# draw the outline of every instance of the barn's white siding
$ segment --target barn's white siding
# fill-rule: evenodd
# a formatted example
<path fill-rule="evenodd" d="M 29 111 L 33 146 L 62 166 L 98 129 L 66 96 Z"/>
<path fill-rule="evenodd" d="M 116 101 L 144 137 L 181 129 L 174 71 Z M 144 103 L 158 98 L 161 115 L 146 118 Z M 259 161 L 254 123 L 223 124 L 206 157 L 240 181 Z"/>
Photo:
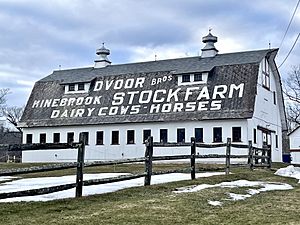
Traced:
<path fill-rule="evenodd" d="M 290 145 L 291 159 L 291 163 L 296 164 L 300 164 L 300 129 L 298 128 L 292 132 L 289 136 L 290 140 Z"/>
<path fill-rule="evenodd" d="M 87 161 L 96 160 L 108 160 L 124 158 L 143 157 L 145 150 L 145 146 L 143 143 L 143 130 L 150 129 L 155 142 L 159 142 L 160 129 L 168 129 L 168 142 L 177 142 L 177 128 L 185 128 L 185 138 L 188 143 L 191 138 L 195 136 L 194 132 L 195 128 L 203 128 L 203 135 L 204 143 L 212 143 L 213 133 L 213 127 L 222 127 L 222 142 L 226 142 L 227 137 L 232 137 L 232 127 L 241 127 L 241 139 L 244 144 L 248 143 L 249 136 L 247 128 L 247 120 L 216 120 L 214 121 L 194 121 L 163 123 L 152 123 L 122 124 L 98 126 L 75 126 L 54 128 L 24 128 L 23 139 L 24 144 L 26 140 L 25 139 L 27 134 L 33 134 L 33 143 L 39 143 L 39 137 L 40 133 L 46 133 L 47 141 L 49 143 L 53 143 L 53 133 L 61 133 L 61 142 L 63 143 L 67 142 L 67 132 L 75 132 L 74 141 L 78 141 L 80 132 L 89 132 L 89 144 L 86 148 L 85 158 Z M 40 151 L 24 151 L 22 157 L 23 162 L 51 162 L 76 161 L 77 155 L 77 150 L 42 150 Z M 154 155 L 186 154 L 190 153 L 190 147 L 183 147 L 179 148 L 154 148 Z M 221 148 L 219 149 L 197 149 L 198 152 L 202 154 L 225 154 L 225 148 Z M 111 145 L 111 132 L 117 130 L 120 132 L 120 145 Z M 104 131 L 104 145 L 95 145 L 96 141 L 96 131 Z M 135 144 L 127 144 L 127 130 L 135 130 Z M 233 150 L 233 153 L 243 154 L 247 154 L 249 150 L 245 149 L 246 150 Z"/>
<path fill-rule="evenodd" d="M 279 102 L 282 101 L 280 97 L 277 83 L 274 73 L 270 69 L 270 85 L 269 89 L 263 86 L 263 70 L 265 61 L 263 60 L 260 65 L 258 80 L 257 85 L 257 92 L 255 104 L 254 113 L 252 118 L 248 120 L 248 133 L 250 134 L 249 139 L 254 142 L 254 129 L 256 129 L 257 141 L 253 145 L 258 147 L 262 147 L 264 141 L 271 145 L 272 151 L 272 160 L 276 162 L 282 162 L 282 130 L 281 117 L 279 107 Z M 270 134 L 266 134 L 261 130 L 257 128 L 258 126 L 270 131 Z"/>

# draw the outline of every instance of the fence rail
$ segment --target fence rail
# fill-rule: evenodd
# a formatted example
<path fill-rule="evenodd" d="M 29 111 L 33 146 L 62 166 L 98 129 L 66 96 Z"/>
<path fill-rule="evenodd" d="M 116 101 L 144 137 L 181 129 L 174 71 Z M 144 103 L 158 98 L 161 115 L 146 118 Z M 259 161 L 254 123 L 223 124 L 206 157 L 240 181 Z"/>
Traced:
<path fill-rule="evenodd" d="M 0 176 L 9 176 L 13 175 L 24 174 L 40 172 L 44 172 L 60 170 L 68 169 L 77 167 L 77 163 L 75 162 L 73 163 L 69 163 L 53 164 L 41 166 L 37 166 L 26 168 L 11 169 L 3 171 L 0 170 Z"/>
<path fill-rule="evenodd" d="M 80 143 L 71 143 L 73 144 L 65 143 L 44 143 L 42 144 L 19 144 L 9 145 L 8 150 L 9 151 L 20 151 L 32 150 L 36 150 L 61 149 L 78 148 L 78 147 Z"/>
<path fill-rule="evenodd" d="M 161 142 L 154 142 L 153 145 L 153 147 L 180 147 L 187 146 L 191 146 L 191 143 L 182 142 L 178 143 L 166 142 L 167 143 Z"/>
<path fill-rule="evenodd" d="M 145 157 L 141 157 L 137 158 L 125 159 L 118 160 L 102 161 L 97 161 L 86 163 L 83 165 L 86 167 L 104 166 L 111 165 L 123 164 L 132 163 L 144 162 L 145 161 Z"/>
<path fill-rule="evenodd" d="M 155 175 L 180 172 L 187 172 L 191 174 L 191 179 L 195 179 L 197 171 L 203 171 L 196 168 L 196 159 L 208 159 L 225 158 L 225 170 L 226 174 L 229 174 L 231 166 L 249 166 L 251 170 L 255 167 L 271 167 L 271 150 L 270 146 L 265 146 L 262 148 L 253 147 L 250 140 L 248 145 L 232 143 L 230 138 L 228 138 L 226 143 L 210 144 L 196 143 L 195 138 L 191 138 L 191 142 L 187 143 L 163 143 L 153 142 L 153 137 L 149 137 L 145 144 L 146 149 L 144 157 L 128 159 L 105 161 L 97 161 L 86 163 L 84 163 L 85 141 L 84 133 L 81 133 L 79 143 L 67 144 L 35 144 L 15 145 L 9 146 L 10 151 L 23 150 L 58 149 L 77 148 L 78 150 L 77 163 L 69 163 L 49 165 L 41 167 L 37 167 L 18 169 L 8 171 L 0 171 L 0 175 L 11 175 L 38 172 L 52 171 L 57 170 L 73 168 L 77 167 L 76 174 L 76 183 L 72 183 L 42 188 L 16 192 L 0 193 L 0 199 L 15 197 L 29 196 L 46 194 L 69 189 L 76 187 L 75 193 L 76 197 L 81 197 L 83 186 L 111 183 L 121 181 L 129 180 L 137 178 L 144 177 L 144 185 L 146 186 L 151 184 L 151 179 L 152 175 Z M 145 166 L 145 172 L 137 174 L 124 175 L 112 178 L 85 180 L 83 180 L 83 167 L 89 167 L 115 165 L 130 163 L 140 163 L 143 162 Z M 159 171 L 153 172 L 153 161 L 172 160 L 179 160 L 181 159 L 186 159 L 190 160 L 190 167 L 186 169 Z M 153 156 L 154 147 L 190 147 L 190 154 L 182 155 L 160 156 Z M 210 154 L 204 155 L 196 154 L 196 148 L 220 148 L 225 147 L 225 154 Z M 232 155 L 231 152 L 232 148 L 248 149 L 248 154 L 238 155 Z M 237 159 L 242 158 L 248 159 L 248 164 L 231 164 L 231 159 Z"/>
<path fill-rule="evenodd" d="M 2 171 L 0 169 L 0 176 L 7 176 L 14 175 L 31 173 L 42 172 L 46 172 L 60 170 L 75 168 L 77 167 L 77 162 L 69 162 L 71 163 L 66 163 L 52 164 L 40 166 L 36 166 L 28 168 L 23 168 L 13 169 Z M 139 158 L 123 159 L 119 160 L 101 161 L 97 161 L 84 163 L 84 167 L 94 167 L 101 166 L 116 165 L 121 164 L 132 163 L 145 162 L 145 157 L 141 157 Z"/>
<path fill-rule="evenodd" d="M 267 152 L 272 150 L 267 146 L 266 146 L 262 148 L 255 147 L 251 147 L 254 149 L 252 150 L 262 151 L 266 151 Z"/>

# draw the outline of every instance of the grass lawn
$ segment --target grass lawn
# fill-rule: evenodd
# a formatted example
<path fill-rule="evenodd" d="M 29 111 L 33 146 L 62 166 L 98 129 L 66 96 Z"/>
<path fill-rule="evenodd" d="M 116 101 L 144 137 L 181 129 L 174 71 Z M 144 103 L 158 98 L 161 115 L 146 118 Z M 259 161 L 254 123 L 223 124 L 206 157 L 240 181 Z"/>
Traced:
<path fill-rule="evenodd" d="M 78 199 L 69 199 L 46 202 L 16 203 L 0 203 L 0 224 L 29 224 L 33 225 L 50 224 L 83 224 L 87 225 L 94 224 L 161 224 L 165 225 L 184 224 L 210 224 L 214 225 L 225 224 L 237 225 L 244 224 L 288 224 L 293 225 L 300 224 L 300 218 L 299 214 L 300 206 L 300 186 L 295 179 L 280 177 L 274 175 L 274 171 L 268 170 L 259 170 L 251 171 L 246 168 L 235 168 L 231 170 L 234 173 L 227 176 L 217 176 L 206 178 L 200 178 L 193 181 L 183 181 L 144 187 L 131 188 L 112 193 L 85 197 Z M 174 194 L 172 191 L 176 188 L 190 185 L 201 184 L 214 184 L 226 181 L 243 179 L 259 181 L 283 182 L 291 184 L 294 188 L 293 190 L 264 192 L 242 201 L 224 201 L 224 206 L 212 206 L 208 204 L 208 200 L 221 200 L 227 198 L 226 192 L 245 193 L 245 189 L 241 188 L 237 189 L 217 188 L 207 189 L 194 193 Z M 86 168 L 84 172 L 135 172 L 139 172 L 143 170 L 143 164 L 128 165 L 116 166 L 113 170 L 108 168 L 90 168 Z M 154 165 L 154 169 L 174 169 L 184 165 L 180 164 L 176 165 L 162 164 L 164 165 Z M 54 172 L 47 172 L 46 175 L 55 175 Z M 71 170 L 66 170 L 68 173 L 75 172 Z M 61 175 L 61 170 L 56 175 Z"/>

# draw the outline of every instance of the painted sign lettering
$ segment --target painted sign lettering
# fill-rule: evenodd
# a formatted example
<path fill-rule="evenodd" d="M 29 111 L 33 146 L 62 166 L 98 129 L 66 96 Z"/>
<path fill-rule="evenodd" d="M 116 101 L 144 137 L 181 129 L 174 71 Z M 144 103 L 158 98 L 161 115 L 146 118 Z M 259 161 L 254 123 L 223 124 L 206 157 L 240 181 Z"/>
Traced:
<path fill-rule="evenodd" d="M 65 94 L 63 98 L 56 98 L 38 99 L 34 100 L 31 106 L 32 109 L 45 108 L 52 108 L 50 118 L 66 118 L 89 117 L 124 115 L 149 114 L 189 112 L 214 111 L 221 110 L 223 106 L 223 101 L 233 98 L 242 98 L 244 92 L 245 84 L 243 83 L 225 85 L 221 84 L 210 87 L 205 84 L 194 84 L 181 86 L 177 84 L 177 81 L 170 73 L 160 77 L 145 77 L 147 76 L 114 79 L 110 77 L 97 80 L 91 86 L 91 90 L 84 95 L 69 95 Z"/>

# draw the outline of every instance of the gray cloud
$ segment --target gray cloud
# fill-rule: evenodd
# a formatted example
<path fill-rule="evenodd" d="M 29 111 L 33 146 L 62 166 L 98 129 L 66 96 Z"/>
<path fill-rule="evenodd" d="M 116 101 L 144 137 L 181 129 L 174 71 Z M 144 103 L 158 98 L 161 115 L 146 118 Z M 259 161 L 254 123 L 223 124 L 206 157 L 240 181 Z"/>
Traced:
<path fill-rule="evenodd" d="M 61 64 L 63 69 L 93 65 L 96 50 L 104 40 L 111 51 L 110 59 L 115 63 L 124 63 L 133 60 L 150 60 L 156 53 L 160 59 L 167 57 L 181 57 L 185 55 L 196 55 L 203 46 L 201 42 L 202 36 L 206 35 L 209 27 L 213 27 L 213 33 L 219 37 L 218 48 L 220 52 L 238 51 L 267 48 L 270 40 L 272 47 L 278 47 L 297 1 L 265 0 L 240 1 L 236 0 L 212 0 L 208 1 L 200 0 L 117 0 L 113 1 L 105 0 L 51 0 L 47 1 L 31 0 L 1 0 L 0 5 L 0 88 L 9 87 L 13 94 L 9 95 L 11 105 L 24 105 L 31 88 L 29 84 L 49 74 Z M 280 51 L 277 60 L 279 64 L 286 55 L 300 29 L 300 18 L 299 14 L 295 18 L 282 49 Z M 283 75 L 287 73 L 290 66 L 299 62 L 299 45 L 297 45 L 289 59 L 281 69 Z"/>

